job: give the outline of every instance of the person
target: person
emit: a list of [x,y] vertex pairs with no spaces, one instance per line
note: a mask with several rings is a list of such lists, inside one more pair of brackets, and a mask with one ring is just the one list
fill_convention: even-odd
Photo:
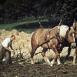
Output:
[[14,50],[12,46],[13,39],[14,41],[15,39],[15,35],[11,35],[10,37],[4,39],[1,44],[0,47],[0,62],[3,63],[7,64],[12,62],[11,59],[11,53],[10,49],[13,50]]

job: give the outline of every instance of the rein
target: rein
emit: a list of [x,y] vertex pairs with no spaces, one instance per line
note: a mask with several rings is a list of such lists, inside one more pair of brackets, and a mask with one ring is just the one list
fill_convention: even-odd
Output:
[[[44,42],[38,46],[41,46],[46,43],[47,43],[48,47],[49,47],[48,43],[51,39],[56,38],[55,36],[51,38],[50,37],[50,30],[48,29],[47,33],[45,35],[45,42]],[[47,36],[48,34],[48,38],[47,40]]]

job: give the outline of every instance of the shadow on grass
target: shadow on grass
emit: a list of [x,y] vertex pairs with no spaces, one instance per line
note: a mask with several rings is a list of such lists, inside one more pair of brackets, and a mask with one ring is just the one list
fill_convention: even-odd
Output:
[[25,24],[14,26],[13,29],[18,29],[16,30],[22,31],[22,30],[30,33],[37,29],[42,27],[45,28],[50,28],[55,26],[59,24],[57,23],[54,24],[49,21],[50,22],[41,22],[41,26],[38,22]]

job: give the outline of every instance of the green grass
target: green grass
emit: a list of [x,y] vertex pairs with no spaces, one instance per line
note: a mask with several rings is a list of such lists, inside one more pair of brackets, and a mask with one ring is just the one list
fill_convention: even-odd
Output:
[[[14,23],[8,24],[0,24],[0,29],[4,29],[9,30],[15,29],[13,28],[19,25],[23,26],[21,25],[25,24],[26,24],[26,25],[30,23],[34,23],[39,22],[39,20],[38,18],[37,20],[25,21],[21,21],[23,22],[19,21]],[[49,21],[46,19],[42,19],[44,20],[40,20],[42,22]],[[24,28],[23,30],[25,30]]]
[[[12,30],[16,28],[13,28],[19,25],[21,25],[21,27],[24,23],[27,24],[24,22],[22,23],[18,23],[6,24],[0,24],[0,29],[3,29],[11,31]],[[29,33],[33,32],[35,29],[16,29],[19,31],[23,31]]]
[[19,31],[24,31],[28,33],[30,33],[34,31],[36,29],[30,29],[32,28],[28,29],[30,28],[26,29],[28,28],[22,28],[22,25],[26,24],[25,25],[37,23],[40,21],[41,22],[47,22],[49,20],[45,17],[41,17],[36,19],[35,18],[27,17],[29,18],[24,18],[20,20],[18,20],[18,21],[14,23],[4,24],[0,24],[0,29],[10,30],[15,29],[17,28],[15,27],[19,27],[21,24],[21,28],[16,29]]

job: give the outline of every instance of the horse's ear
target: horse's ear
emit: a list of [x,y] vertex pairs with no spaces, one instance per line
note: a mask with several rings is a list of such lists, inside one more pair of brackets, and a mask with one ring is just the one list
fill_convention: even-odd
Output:
[[74,28],[73,27],[69,27],[69,31],[70,29],[73,33],[74,32]]
[[71,30],[73,30],[73,27],[70,27]]
[[73,27],[74,29],[76,25],[76,20],[74,18]]
[[59,26],[61,26],[62,22],[62,19],[60,19],[60,21],[58,25]]
[[43,27],[40,21],[39,22],[40,28],[44,28]]

